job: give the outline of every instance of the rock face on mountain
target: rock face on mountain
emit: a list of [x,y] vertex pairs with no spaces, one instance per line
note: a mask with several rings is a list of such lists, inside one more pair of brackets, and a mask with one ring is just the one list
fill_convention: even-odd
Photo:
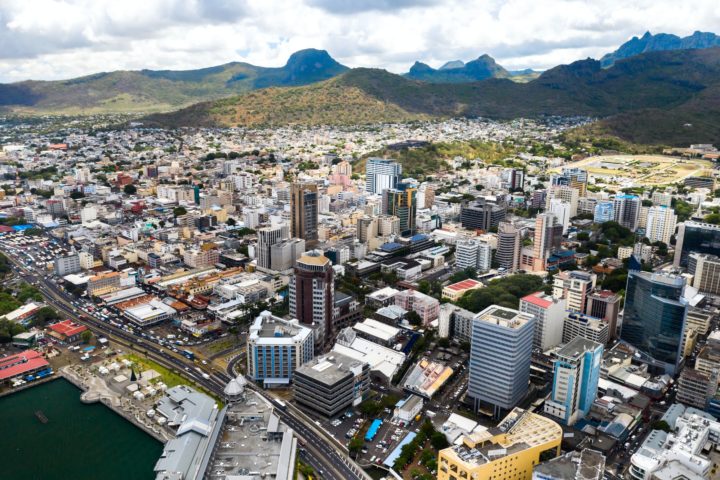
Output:
[[616,51],[604,55],[601,59],[601,63],[603,67],[608,67],[614,64],[618,60],[628,58],[643,53],[655,51],[683,50],[694,49],[702,49],[720,46],[720,37],[713,33],[696,31],[692,35],[685,37],[681,37],[671,34],[661,33],[654,35],[647,31],[641,38],[634,37],[619,47]]

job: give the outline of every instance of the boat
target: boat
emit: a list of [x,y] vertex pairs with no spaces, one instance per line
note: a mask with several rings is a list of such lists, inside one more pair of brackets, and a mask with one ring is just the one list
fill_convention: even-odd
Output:
[[48,418],[45,415],[41,410],[38,410],[34,412],[35,415],[41,423],[45,424],[49,422]]

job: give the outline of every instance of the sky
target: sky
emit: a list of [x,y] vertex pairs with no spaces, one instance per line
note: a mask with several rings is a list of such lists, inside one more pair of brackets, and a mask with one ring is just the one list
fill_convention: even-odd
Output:
[[350,67],[380,67],[396,73],[406,72],[416,59],[437,68],[448,60],[471,60],[487,52],[508,70],[531,68],[542,70],[588,57],[599,58],[627,40],[646,31],[688,35],[696,30],[717,32],[720,21],[720,0],[277,0],[0,0],[0,82],[65,79],[103,71],[130,69],[192,69],[242,60],[260,66],[282,66],[292,52],[306,48],[326,49],[335,59]]

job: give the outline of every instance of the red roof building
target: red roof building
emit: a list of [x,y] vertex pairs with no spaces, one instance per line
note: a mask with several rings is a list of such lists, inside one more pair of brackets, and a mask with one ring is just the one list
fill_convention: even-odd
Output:
[[77,324],[68,319],[54,324],[50,325],[50,335],[63,341],[68,342],[73,342],[79,339],[81,333],[88,329],[86,326]]
[[47,360],[38,352],[34,350],[26,350],[26,351],[0,359],[0,381],[5,381],[21,375],[28,374],[40,370],[49,366]]
[[465,294],[466,292],[484,287],[484,284],[476,280],[470,279],[466,279],[447,286],[443,288],[442,292],[442,296],[449,299],[453,301],[457,300]]
[[521,301],[527,302],[532,304],[543,309],[549,308],[553,303],[551,300],[548,300],[546,295],[542,292],[536,292],[522,298]]

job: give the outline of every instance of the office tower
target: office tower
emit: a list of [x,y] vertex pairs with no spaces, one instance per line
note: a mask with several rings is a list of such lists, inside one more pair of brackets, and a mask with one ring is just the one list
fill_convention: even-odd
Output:
[[645,236],[649,239],[651,243],[658,242],[662,242],[669,246],[671,236],[674,234],[677,220],[674,210],[670,208],[662,206],[654,206],[649,208],[647,218]]
[[533,249],[533,271],[541,271],[545,270],[545,262],[552,252],[560,246],[562,238],[562,225],[558,223],[555,215],[551,213],[543,213],[536,216]]
[[640,208],[638,218],[638,228],[645,230],[647,226],[647,223],[650,207],[644,206],[641,205]]
[[[560,450],[563,437],[563,429],[556,422],[537,414],[516,407],[496,427],[466,436],[457,444],[441,450],[439,454],[437,480],[487,480],[533,480],[533,467],[538,465],[560,454]],[[562,477],[566,480],[571,477]]]
[[296,183],[291,185],[291,233],[292,237],[304,239],[310,247],[316,244],[318,240],[318,208],[319,196],[317,185],[313,184],[302,184]]
[[594,223],[603,223],[609,221],[614,221],[614,201],[603,200],[598,202],[595,208],[594,213]]
[[551,396],[545,403],[544,412],[560,419],[566,425],[571,426],[588,414],[597,394],[603,350],[603,345],[577,336],[557,352],[554,362],[554,369],[553,386]]
[[374,158],[369,158],[366,164],[366,192],[380,194],[387,189],[395,189],[400,180],[402,173],[402,166],[398,163],[390,159]]
[[639,197],[634,195],[626,195],[617,195],[613,200],[614,221],[634,232],[638,228],[639,216],[641,204]]
[[565,301],[555,298],[542,292],[536,292],[521,298],[518,311],[535,316],[535,325],[533,341],[533,347],[545,351],[558,345],[562,342],[563,329],[565,318]]
[[688,257],[690,253],[695,253],[718,254],[720,251],[720,225],[716,225],[692,221],[687,221],[678,225],[678,231],[676,241],[674,261],[673,263],[676,267],[680,266],[685,267],[688,265]]
[[567,234],[568,229],[570,224],[570,204],[560,199],[555,198],[550,200],[550,203],[548,211],[556,216],[558,223],[563,227],[562,231],[563,235]]
[[257,244],[257,252],[256,256],[257,260],[257,266],[266,269],[271,269],[272,259],[272,252],[271,247],[276,244],[281,243],[288,235],[288,230],[287,226],[279,225],[261,228],[257,230],[258,241]]
[[525,172],[521,169],[514,168],[510,168],[503,171],[503,179],[507,184],[508,190],[512,191],[523,190],[524,186]]
[[504,220],[507,212],[507,207],[503,200],[492,197],[481,197],[468,204],[462,206],[460,216],[460,220],[463,227],[469,229],[479,229],[485,231],[489,231],[492,227],[497,227],[502,220]]
[[498,266],[512,272],[519,270],[520,256],[520,252],[522,243],[520,230],[510,223],[504,222],[500,222],[498,229],[496,259]]
[[356,232],[358,240],[363,243],[368,243],[368,241],[378,236],[378,219],[375,217],[371,217],[367,216],[358,219],[356,226]]
[[613,339],[617,337],[617,323],[621,298],[620,295],[608,290],[592,291],[587,297],[586,307],[584,313],[593,317],[599,318],[605,321],[609,326],[610,338]]
[[586,309],[586,305],[587,299],[590,293],[595,287],[597,277],[594,273],[590,273],[581,271],[564,271],[557,274],[553,279],[553,296],[556,298],[566,298],[566,309],[569,311],[583,313]]
[[577,214],[579,195],[578,189],[569,186],[561,185],[551,186],[549,190],[548,190],[545,207],[549,211],[551,199],[558,199],[570,204],[570,217],[575,217]]
[[654,191],[651,198],[652,203],[656,206],[662,206],[671,207],[672,203],[672,199],[673,197],[671,193],[662,192],[658,191]]
[[694,276],[692,286],[696,288],[701,292],[713,295],[720,295],[720,257],[713,255],[695,253],[691,253],[688,257],[688,272]]
[[716,394],[718,387],[718,378],[720,371],[716,369],[708,373],[685,367],[679,377],[676,400],[688,406],[697,408],[703,410],[707,407],[709,402]]
[[568,186],[577,189],[580,197],[585,197],[587,190],[587,184],[588,176],[587,171],[579,168],[563,167],[561,174],[553,175],[551,179],[553,185],[559,185]]
[[270,250],[270,269],[275,271],[282,272],[292,269],[296,261],[306,250],[306,243],[303,239],[293,238],[292,239],[284,240],[278,243],[271,245]]
[[491,264],[491,249],[490,245],[475,239],[469,239],[459,242],[456,246],[455,257],[456,255],[456,266],[461,269],[472,268],[484,272],[489,271]]
[[667,373],[674,374],[682,358],[681,348],[688,306],[688,301],[682,296],[685,285],[685,279],[679,276],[630,270],[628,274],[621,336],[622,340],[635,347],[642,355],[642,359],[652,367],[663,370]]
[[530,367],[535,320],[531,315],[507,308],[493,305],[480,312],[472,321],[472,331],[471,350],[469,362],[469,375],[468,394],[474,401],[476,410],[486,407],[492,408],[495,417],[499,417],[501,411],[511,410],[524,398],[528,390]]
[[247,339],[247,375],[257,382],[262,381],[265,387],[286,385],[291,382],[296,369],[314,358],[314,341],[312,329],[302,325],[296,320],[287,320],[274,316],[268,311],[263,311],[254,321],[250,327]]
[[316,345],[317,349],[324,349],[333,339],[332,319],[334,299],[334,274],[331,262],[321,251],[315,250],[306,253],[297,260],[294,273],[290,280],[289,287],[289,296],[290,316],[299,320],[302,324],[311,326],[315,331]]
[[405,181],[399,183],[395,189],[387,189],[383,191],[383,210],[384,214],[398,217],[400,221],[399,226],[400,234],[405,236],[414,234],[416,230],[417,198],[417,189],[414,183]]
[[581,313],[567,312],[563,329],[563,343],[568,343],[575,338],[579,337],[606,345],[610,338],[610,331],[609,324],[598,318],[593,317]]
[[595,209],[598,203],[598,199],[592,198],[580,197],[578,201],[578,215],[594,215]]

